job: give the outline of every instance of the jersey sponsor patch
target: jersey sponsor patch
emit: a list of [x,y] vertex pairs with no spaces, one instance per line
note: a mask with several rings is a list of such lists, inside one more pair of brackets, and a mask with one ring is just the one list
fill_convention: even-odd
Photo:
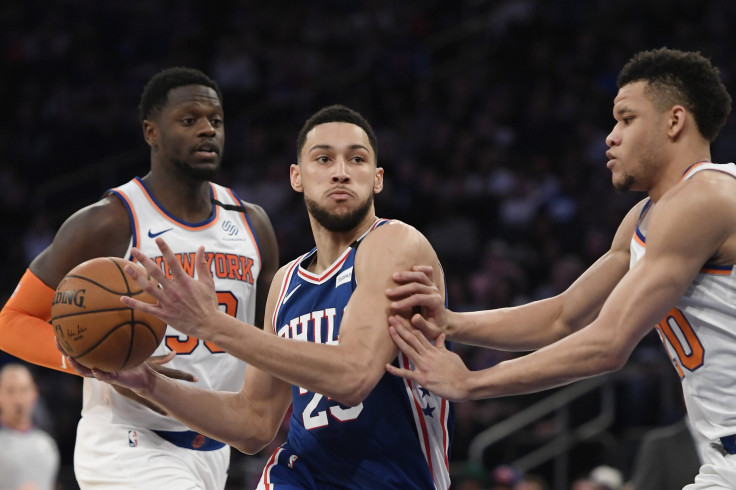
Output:
[[352,277],[353,268],[352,266],[350,267],[339,274],[336,279],[335,287],[337,287],[343,284],[348,283],[351,281]]

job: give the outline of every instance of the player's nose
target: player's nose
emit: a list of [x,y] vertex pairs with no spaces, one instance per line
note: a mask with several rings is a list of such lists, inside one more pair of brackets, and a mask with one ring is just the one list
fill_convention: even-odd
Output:
[[344,182],[349,180],[348,165],[346,159],[342,156],[338,156],[333,167],[333,171],[332,180],[338,182]]

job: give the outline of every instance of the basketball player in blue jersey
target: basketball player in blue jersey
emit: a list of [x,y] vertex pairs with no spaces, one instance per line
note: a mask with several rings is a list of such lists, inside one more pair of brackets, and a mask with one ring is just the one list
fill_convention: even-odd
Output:
[[[387,365],[389,372],[403,376],[455,401],[534,392],[621,368],[640,339],[655,327],[681,379],[689,419],[705,462],[689,490],[736,488],[736,266],[736,165],[710,163],[710,147],[731,110],[731,99],[719,76],[719,71],[701,54],[663,48],[636,54],[618,76],[619,90],[613,105],[614,128],[606,138],[608,164],[616,189],[645,191],[649,194],[627,214],[616,233],[610,250],[590,267],[571,287],[556,297],[512,308],[456,314],[445,309],[439,288],[433,286],[429,267],[417,267],[394,276],[402,285],[386,292],[400,311],[422,306],[424,316],[413,315],[411,324],[397,316],[390,319],[392,337],[417,367],[413,372]],[[443,348],[443,338],[506,350],[540,350],[482,371],[469,372],[458,357]],[[424,337],[437,338],[434,345]]]
[[250,363],[240,394],[204,390],[167,379],[145,365],[129,371],[106,373],[80,369],[101,379],[124,385],[156,403],[197,431],[228,443],[249,454],[260,450],[273,439],[289,406],[293,404],[288,441],[268,459],[258,489],[448,489],[448,457],[453,421],[451,404],[417,384],[387,374],[383,366],[388,362],[409,369],[406,357],[399,356],[387,330],[388,301],[383,291],[393,284],[392,273],[419,261],[427,261],[441,280],[442,274],[435,252],[422,234],[404,223],[376,218],[373,197],[383,189],[383,169],[377,166],[375,134],[367,121],[359,114],[343,106],[330,106],[316,113],[305,123],[298,137],[298,163],[290,167],[291,187],[304,195],[316,247],[280,269],[274,278],[266,307],[267,326],[263,331],[226,316],[218,309],[212,281],[207,275],[204,246],[197,251],[198,281],[186,276],[164,239],[157,239],[166,262],[171,264],[172,276],[169,280],[155,263],[137,250],[132,252],[163,286],[149,289],[160,301],[156,307],[133,301],[130,305],[158,315],[183,332],[211,342]]
[[[217,307],[230,316],[257,325],[262,325],[267,291],[279,263],[275,236],[268,217],[259,206],[241,201],[231,190],[211,182],[220,168],[225,136],[221,95],[217,84],[197,69],[173,68],[158,73],[145,85],[140,104],[143,135],[150,148],[150,173],[107,192],[101,200],[74,213],[59,229],[52,244],[33,260],[15,292],[0,314],[0,347],[11,354],[46,367],[74,373],[55,346],[53,330],[48,322],[54,289],[69,269],[86,260],[102,256],[131,257],[133,246],[163,262],[153,238],[165,236],[177,260],[192,274],[196,245],[207,244],[206,268],[198,271],[214,277]],[[82,416],[78,428],[74,460],[76,477],[81,488],[130,489],[223,489],[226,482],[230,447],[193,432],[146,400],[91,378],[85,378]],[[195,386],[237,392],[244,380],[245,362],[228,354],[217,345],[168,327],[163,343],[156,353],[157,363],[168,360],[166,373],[196,379]]]

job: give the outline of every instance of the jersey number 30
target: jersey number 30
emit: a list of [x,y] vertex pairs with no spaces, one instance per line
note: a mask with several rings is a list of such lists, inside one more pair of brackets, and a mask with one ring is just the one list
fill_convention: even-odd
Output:
[[[200,340],[191,336],[182,337],[175,335],[167,335],[165,339],[166,346],[171,350],[177,353],[177,355],[185,355],[190,354],[200,345]],[[235,317],[237,309],[237,299],[231,291],[218,291],[217,294],[218,303],[223,311],[229,315]],[[209,351],[213,353],[224,353],[225,351],[210,342],[206,341],[202,342]]]

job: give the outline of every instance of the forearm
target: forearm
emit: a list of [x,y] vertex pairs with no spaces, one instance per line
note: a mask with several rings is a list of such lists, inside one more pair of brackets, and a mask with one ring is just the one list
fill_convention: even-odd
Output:
[[45,285],[31,271],[26,271],[15,292],[0,312],[0,350],[31,363],[60,371],[76,374],[74,370],[66,364],[64,356],[56,348],[52,326],[48,323],[54,290]]
[[502,362],[495,366],[484,370],[469,372],[463,382],[468,399],[478,399],[531,393],[568,384],[577,380],[614,371],[621,366],[620,360],[625,358],[607,339],[586,330],[576,333],[550,346],[518,358]]
[[171,416],[179,420],[193,430],[237,448],[241,451],[250,454],[257,452],[272,440],[275,434],[274,422],[266,416],[271,415],[253,411],[241,393],[208,390],[177,381],[155,372],[151,369],[147,369],[145,387],[134,390],[140,395],[152,401],[164,409]]
[[[261,369],[286,382],[329,397],[347,405],[351,405],[356,392],[363,392],[362,387],[376,385],[371,379],[381,377],[383,362],[373,370],[364,364],[365,356],[351,355],[348,347],[343,344],[331,345],[282,338],[254,327],[246,325],[223,313],[213,320],[211,329],[208,333],[208,339],[229,353]],[[377,376],[373,371],[380,372]]]
[[472,312],[449,312],[447,335],[452,341],[509,351],[524,351],[535,350],[555,342],[571,332],[573,328],[560,321],[560,303],[555,297],[515,307]]

